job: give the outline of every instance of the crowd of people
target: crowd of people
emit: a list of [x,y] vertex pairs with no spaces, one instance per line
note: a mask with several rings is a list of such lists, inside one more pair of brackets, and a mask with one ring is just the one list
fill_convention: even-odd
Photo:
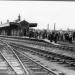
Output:
[[62,33],[58,32],[60,33],[53,32],[48,35],[48,39],[52,42],[53,40],[56,44],[57,41],[68,41],[66,42],[72,43],[73,38],[73,34],[71,33],[65,32],[67,33]]
[[54,41],[56,43],[58,41],[66,41],[70,43],[72,43],[73,40],[75,40],[75,32],[64,32],[62,33],[54,31],[47,32],[46,30],[42,31],[34,31],[36,32],[30,31],[29,35],[30,39],[32,37],[38,39],[46,39],[50,40],[50,42]]

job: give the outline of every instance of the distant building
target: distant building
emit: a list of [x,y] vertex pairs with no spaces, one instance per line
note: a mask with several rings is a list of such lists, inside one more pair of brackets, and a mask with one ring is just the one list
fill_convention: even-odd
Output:
[[28,36],[29,32],[29,28],[32,27],[37,27],[37,23],[30,23],[24,20],[22,22],[20,19],[20,14],[18,17],[18,21],[14,22],[8,22],[4,24],[1,24],[0,27],[1,25],[0,30],[0,35],[14,36]]

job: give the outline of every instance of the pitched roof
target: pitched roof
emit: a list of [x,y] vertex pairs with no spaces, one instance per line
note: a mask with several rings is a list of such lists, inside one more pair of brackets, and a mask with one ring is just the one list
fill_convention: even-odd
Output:
[[10,26],[10,23],[3,23],[5,24],[0,24],[0,27],[3,27]]

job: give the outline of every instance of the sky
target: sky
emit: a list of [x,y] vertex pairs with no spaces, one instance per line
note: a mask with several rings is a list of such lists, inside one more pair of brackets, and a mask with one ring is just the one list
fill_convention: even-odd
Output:
[[3,24],[4,23],[8,20],[6,19],[9,19],[9,21],[13,21],[17,19],[19,14],[21,15],[21,20],[25,20],[31,23],[37,23],[38,25],[37,24],[37,29],[47,29],[48,27],[47,27],[49,23],[49,29],[52,30],[54,27],[54,23],[56,26],[56,30],[61,30],[59,29],[66,30],[67,28],[71,29],[75,29],[75,2],[67,1],[63,2],[65,1],[0,1],[0,22],[1,20]]

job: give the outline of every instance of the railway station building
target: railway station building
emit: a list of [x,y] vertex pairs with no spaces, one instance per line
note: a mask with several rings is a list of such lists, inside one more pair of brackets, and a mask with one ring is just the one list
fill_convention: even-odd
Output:
[[18,16],[18,20],[17,20],[14,22],[8,22],[0,25],[1,26],[3,27],[0,27],[0,35],[14,36],[28,36],[29,32],[29,28],[33,27],[37,27],[37,23],[30,23],[25,20],[21,21],[20,18],[20,16]]

